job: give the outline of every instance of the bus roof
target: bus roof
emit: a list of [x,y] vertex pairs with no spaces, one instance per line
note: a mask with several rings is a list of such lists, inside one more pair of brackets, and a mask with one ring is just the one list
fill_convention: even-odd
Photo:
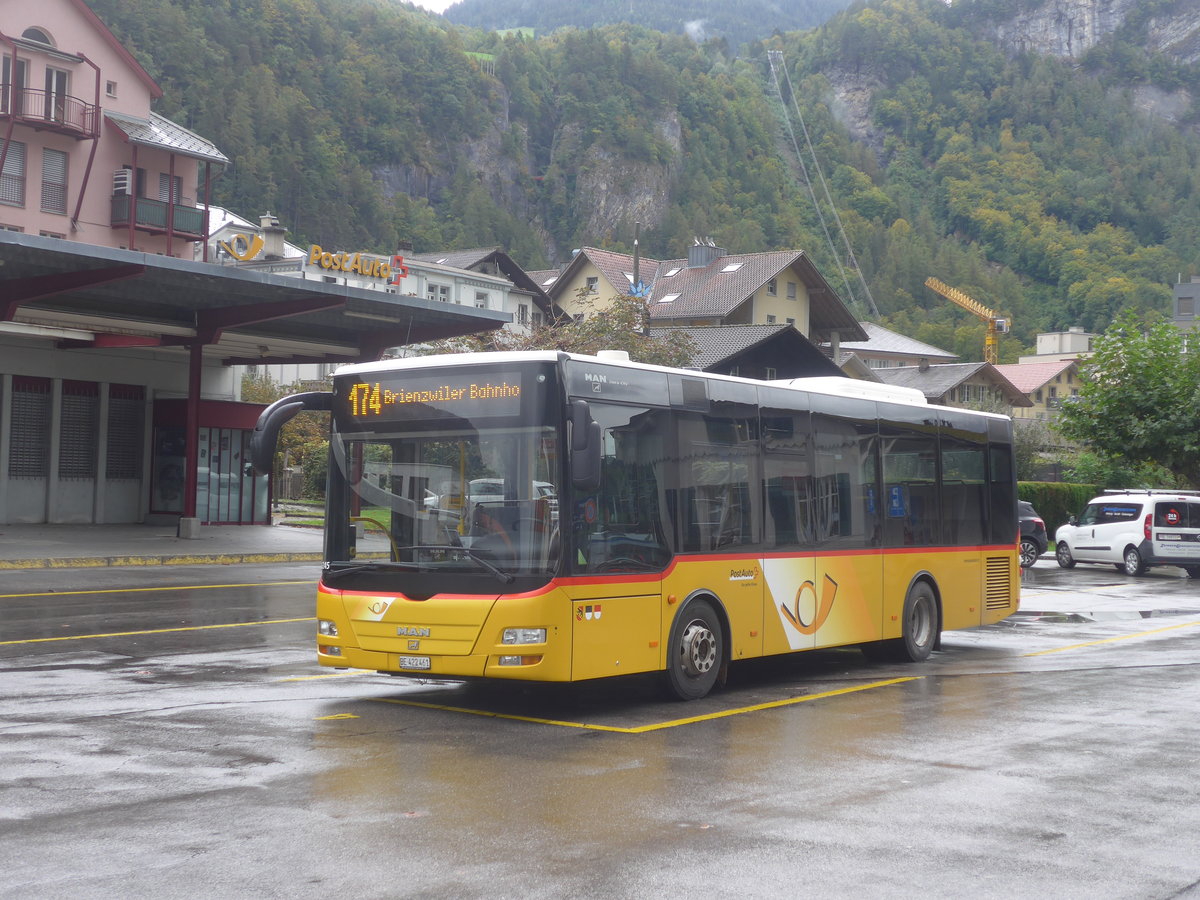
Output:
[[909,405],[927,406],[1008,419],[1002,414],[937,406],[929,402],[919,389],[836,376],[817,376],[768,381],[687,369],[681,369],[632,361],[621,351],[604,351],[597,356],[549,350],[528,351],[502,351],[418,356],[341,366],[334,372],[336,376],[433,367],[454,367],[484,364],[556,362],[567,359],[597,364],[671,373],[746,384],[773,386],[840,397],[850,397]]

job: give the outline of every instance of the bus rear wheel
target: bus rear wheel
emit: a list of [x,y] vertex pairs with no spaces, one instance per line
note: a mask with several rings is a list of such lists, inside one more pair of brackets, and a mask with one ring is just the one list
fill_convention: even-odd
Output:
[[861,645],[861,649],[867,658],[874,661],[909,662],[918,662],[928,659],[937,642],[939,634],[939,619],[937,598],[931,585],[926,581],[919,581],[911,586],[906,597],[902,617],[902,634],[901,638]]
[[724,661],[724,639],[719,619],[711,604],[704,600],[696,600],[689,604],[676,619],[669,644],[666,677],[667,688],[671,695],[680,700],[698,699],[706,696],[715,684]]

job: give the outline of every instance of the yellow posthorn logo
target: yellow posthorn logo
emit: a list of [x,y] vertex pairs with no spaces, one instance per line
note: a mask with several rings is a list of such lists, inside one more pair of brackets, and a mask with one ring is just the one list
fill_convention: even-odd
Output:
[[827,574],[824,579],[824,589],[818,601],[814,582],[805,580],[797,592],[790,608],[785,602],[780,604],[781,611],[790,623],[801,633],[807,635],[814,635],[828,619],[832,609],[838,588],[837,583]]
[[231,256],[240,261],[247,261],[257,256],[264,246],[263,238],[259,235],[250,236],[243,234],[234,234],[228,242],[224,241],[218,242],[218,246]]

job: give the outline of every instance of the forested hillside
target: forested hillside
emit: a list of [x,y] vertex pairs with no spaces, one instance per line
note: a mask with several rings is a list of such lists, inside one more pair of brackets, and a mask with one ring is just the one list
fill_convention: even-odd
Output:
[[849,5],[852,0],[692,0],[683,4],[677,0],[594,0],[585,4],[574,0],[460,0],[445,11],[444,16],[454,24],[490,30],[533,27],[540,35],[562,27],[588,28],[621,23],[633,24],[672,34],[685,34],[697,41],[721,38],[734,52],[743,43],[768,37],[774,32],[803,30],[818,26]]
[[[1101,330],[1120,308],[1165,313],[1175,276],[1200,272],[1200,151],[1190,99],[1200,88],[1194,64],[1141,49],[1150,24],[1133,22],[1076,61],[1003,53],[989,37],[997,18],[1037,0],[981,0],[948,6],[940,0],[884,0],[855,6],[818,29],[771,37],[732,55],[726,46],[628,25],[562,31],[534,40],[459,27],[408,6],[375,0],[94,0],[93,7],[165,88],[159,111],[214,140],[235,163],[215,184],[215,201],[252,217],[270,209],[303,241],[388,251],[407,239],[419,250],[501,244],[529,268],[559,263],[583,242],[629,250],[635,221],[641,222],[643,253],[677,258],[695,235],[709,236],[734,252],[800,247],[810,252],[835,285],[842,286],[785,129],[766,59],[767,49],[781,49],[821,167],[885,324],[973,359],[981,355],[982,326],[923,287],[928,274],[955,285],[1014,319],[1015,337],[1002,344],[1002,359],[1012,359],[1037,331],[1078,325]],[[1173,99],[1174,122],[1141,110],[1147,96]],[[1144,6],[1167,14],[1182,3],[1153,0]]]

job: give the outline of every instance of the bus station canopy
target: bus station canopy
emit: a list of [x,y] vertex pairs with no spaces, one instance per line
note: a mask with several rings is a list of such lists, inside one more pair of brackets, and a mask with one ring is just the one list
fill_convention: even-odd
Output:
[[0,335],[56,339],[56,349],[109,348],[186,349],[201,345],[205,360],[229,366],[289,363],[342,363],[375,360],[387,348],[494,330],[512,319],[509,313],[457,305],[373,289],[280,275],[0,230]]

